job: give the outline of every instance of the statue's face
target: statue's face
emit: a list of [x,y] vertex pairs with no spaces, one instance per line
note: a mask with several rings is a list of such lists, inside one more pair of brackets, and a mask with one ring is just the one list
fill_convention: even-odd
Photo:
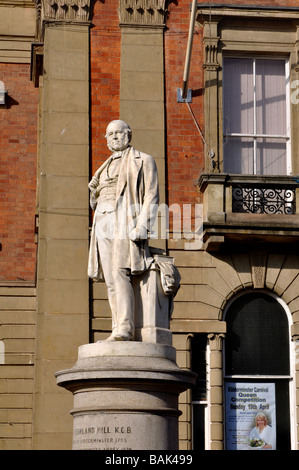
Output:
[[113,122],[108,125],[106,135],[108,148],[112,151],[120,151],[125,150],[128,146],[130,141],[128,133],[128,130],[126,126],[120,122]]

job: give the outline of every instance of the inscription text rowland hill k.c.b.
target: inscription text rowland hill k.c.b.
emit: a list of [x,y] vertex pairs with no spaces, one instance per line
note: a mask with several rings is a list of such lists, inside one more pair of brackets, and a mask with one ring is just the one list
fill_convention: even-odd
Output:
[[74,430],[74,434],[77,435],[98,434],[98,433],[103,434],[130,434],[131,432],[131,427],[127,426],[116,426],[112,427],[108,426],[102,426],[98,427],[90,427],[78,428]]

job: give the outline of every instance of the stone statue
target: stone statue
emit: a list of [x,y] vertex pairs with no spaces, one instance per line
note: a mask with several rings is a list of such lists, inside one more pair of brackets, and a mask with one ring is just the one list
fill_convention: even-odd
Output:
[[89,183],[91,208],[95,211],[92,230],[88,266],[88,276],[97,280],[102,279],[106,281],[109,302],[112,314],[112,333],[106,341],[129,341],[133,339],[134,323],[134,298],[133,277],[147,271],[153,262],[153,258],[149,250],[148,241],[156,215],[159,201],[158,176],[155,162],[152,156],[136,150],[130,144],[132,133],[129,125],[121,120],[111,121],[107,128],[106,133],[107,145],[113,155],[98,169]]

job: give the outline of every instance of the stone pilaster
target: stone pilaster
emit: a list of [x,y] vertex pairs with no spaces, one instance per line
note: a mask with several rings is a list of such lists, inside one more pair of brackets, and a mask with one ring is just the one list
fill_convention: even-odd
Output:
[[41,92],[40,113],[41,140],[40,147],[39,216],[37,283],[37,328],[33,444],[34,449],[70,449],[72,438],[72,422],[69,416],[71,401],[69,396],[57,388],[54,373],[62,367],[68,367],[76,358],[78,346],[89,341],[89,283],[87,275],[87,267],[89,236],[89,205],[88,198],[89,160],[89,2],[75,0],[71,2],[44,0],[39,6],[40,38],[43,43],[43,77],[40,83]]
[[[153,156],[157,164],[159,177],[160,199],[161,204],[165,202],[165,130],[164,89],[164,40],[163,36],[168,2],[164,0],[119,0],[119,15],[121,31],[121,63],[120,118],[129,123],[133,131],[133,146]],[[165,240],[155,240],[154,245],[159,248],[165,249]]]
[[219,171],[219,139],[218,128],[223,126],[219,121],[219,115],[218,110],[219,106],[218,93],[218,83],[220,68],[218,49],[219,47],[218,24],[219,20],[217,17],[209,21],[204,22],[203,29],[204,59],[203,68],[204,68],[205,92],[205,112],[206,134],[209,144],[209,151],[206,155],[206,166],[209,170],[207,171]]
[[210,426],[211,446],[211,450],[224,450],[223,446],[224,440],[224,431],[223,424],[224,420],[223,415],[223,366],[222,347],[224,334],[210,334],[208,337],[210,349],[210,388],[209,392],[210,410]]

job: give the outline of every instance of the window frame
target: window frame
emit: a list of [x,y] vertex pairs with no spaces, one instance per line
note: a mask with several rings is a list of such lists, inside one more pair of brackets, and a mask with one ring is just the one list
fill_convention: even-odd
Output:
[[[194,406],[198,406],[202,407],[203,412],[204,426],[204,434],[203,438],[204,444],[204,450],[210,450],[211,437],[210,436],[210,348],[207,336],[206,334],[203,334],[206,340],[205,348],[206,374],[206,398],[204,399],[194,400],[192,396],[191,401],[191,412],[192,434],[192,450],[196,449],[195,435],[194,430],[194,425],[195,421],[194,414]],[[191,349],[192,355],[193,357],[193,349]],[[192,356],[192,362],[194,359]],[[193,335],[196,337],[196,334]]]
[[222,64],[223,57],[252,55],[280,57],[289,58],[290,93],[287,97],[290,113],[289,119],[291,141],[289,145],[289,156],[293,174],[299,173],[299,140],[298,129],[299,117],[297,108],[292,99],[295,93],[292,87],[297,81],[297,73],[299,69],[299,13],[298,9],[281,7],[265,6],[214,5],[198,4],[197,11],[197,21],[202,28],[203,42],[203,63],[205,130],[205,173],[223,173],[223,139]]
[[[234,296],[227,304],[224,310],[223,316],[223,320],[226,321],[226,317],[229,310],[233,303],[242,296],[252,293],[259,293],[267,295],[274,298],[282,307],[286,315],[288,323],[289,355],[290,367],[290,371],[289,375],[238,375],[240,374],[232,375],[227,375],[225,370],[226,364],[225,356],[226,346],[226,339],[224,340],[223,349],[223,396],[224,418],[224,427],[225,425],[226,414],[225,405],[225,383],[232,380],[264,381],[266,380],[275,382],[288,380],[289,385],[288,390],[289,390],[290,430],[290,442],[291,450],[296,450],[297,446],[297,436],[296,413],[296,363],[296,354],[294,341],[291,340],[292,316],[288,307],[282,299],[274,293],[264,289],[255,290],[253,289],[248,289]],[[226,437],[223,441],[226,442]]]
[[[225,59],[252,59],[253,63],[253,96],[254,100],[253,121],[253,133],[225,133],[223,123],[225,118],[224,111],[224,104],[225,82],[224,73],[222,73],[222,88],[221,90],[223,107],[222,110],[222,144],[223,166],[225,165],[224,158],[224,152],[225,138],[229,137],[250,138],[253,142],[253,175],[258,175],[262,176],[266,175],[257,173],[257,143],[258,139],[273,139],[284,140],[286,144],[286,175],[290,175],[292,172],[291,137],[291,127],[290,92],[290,56],[282,55],[252,53],[242,54],[224,53],[222,57],[222,67],[224,70],[224,65]],[[286,135],[279,135],[263,134],[257,133],[256,98],[256,61],[260,59],[269,60],[284,60],[285,64],[284,68],[285,72],[286,110]]]

